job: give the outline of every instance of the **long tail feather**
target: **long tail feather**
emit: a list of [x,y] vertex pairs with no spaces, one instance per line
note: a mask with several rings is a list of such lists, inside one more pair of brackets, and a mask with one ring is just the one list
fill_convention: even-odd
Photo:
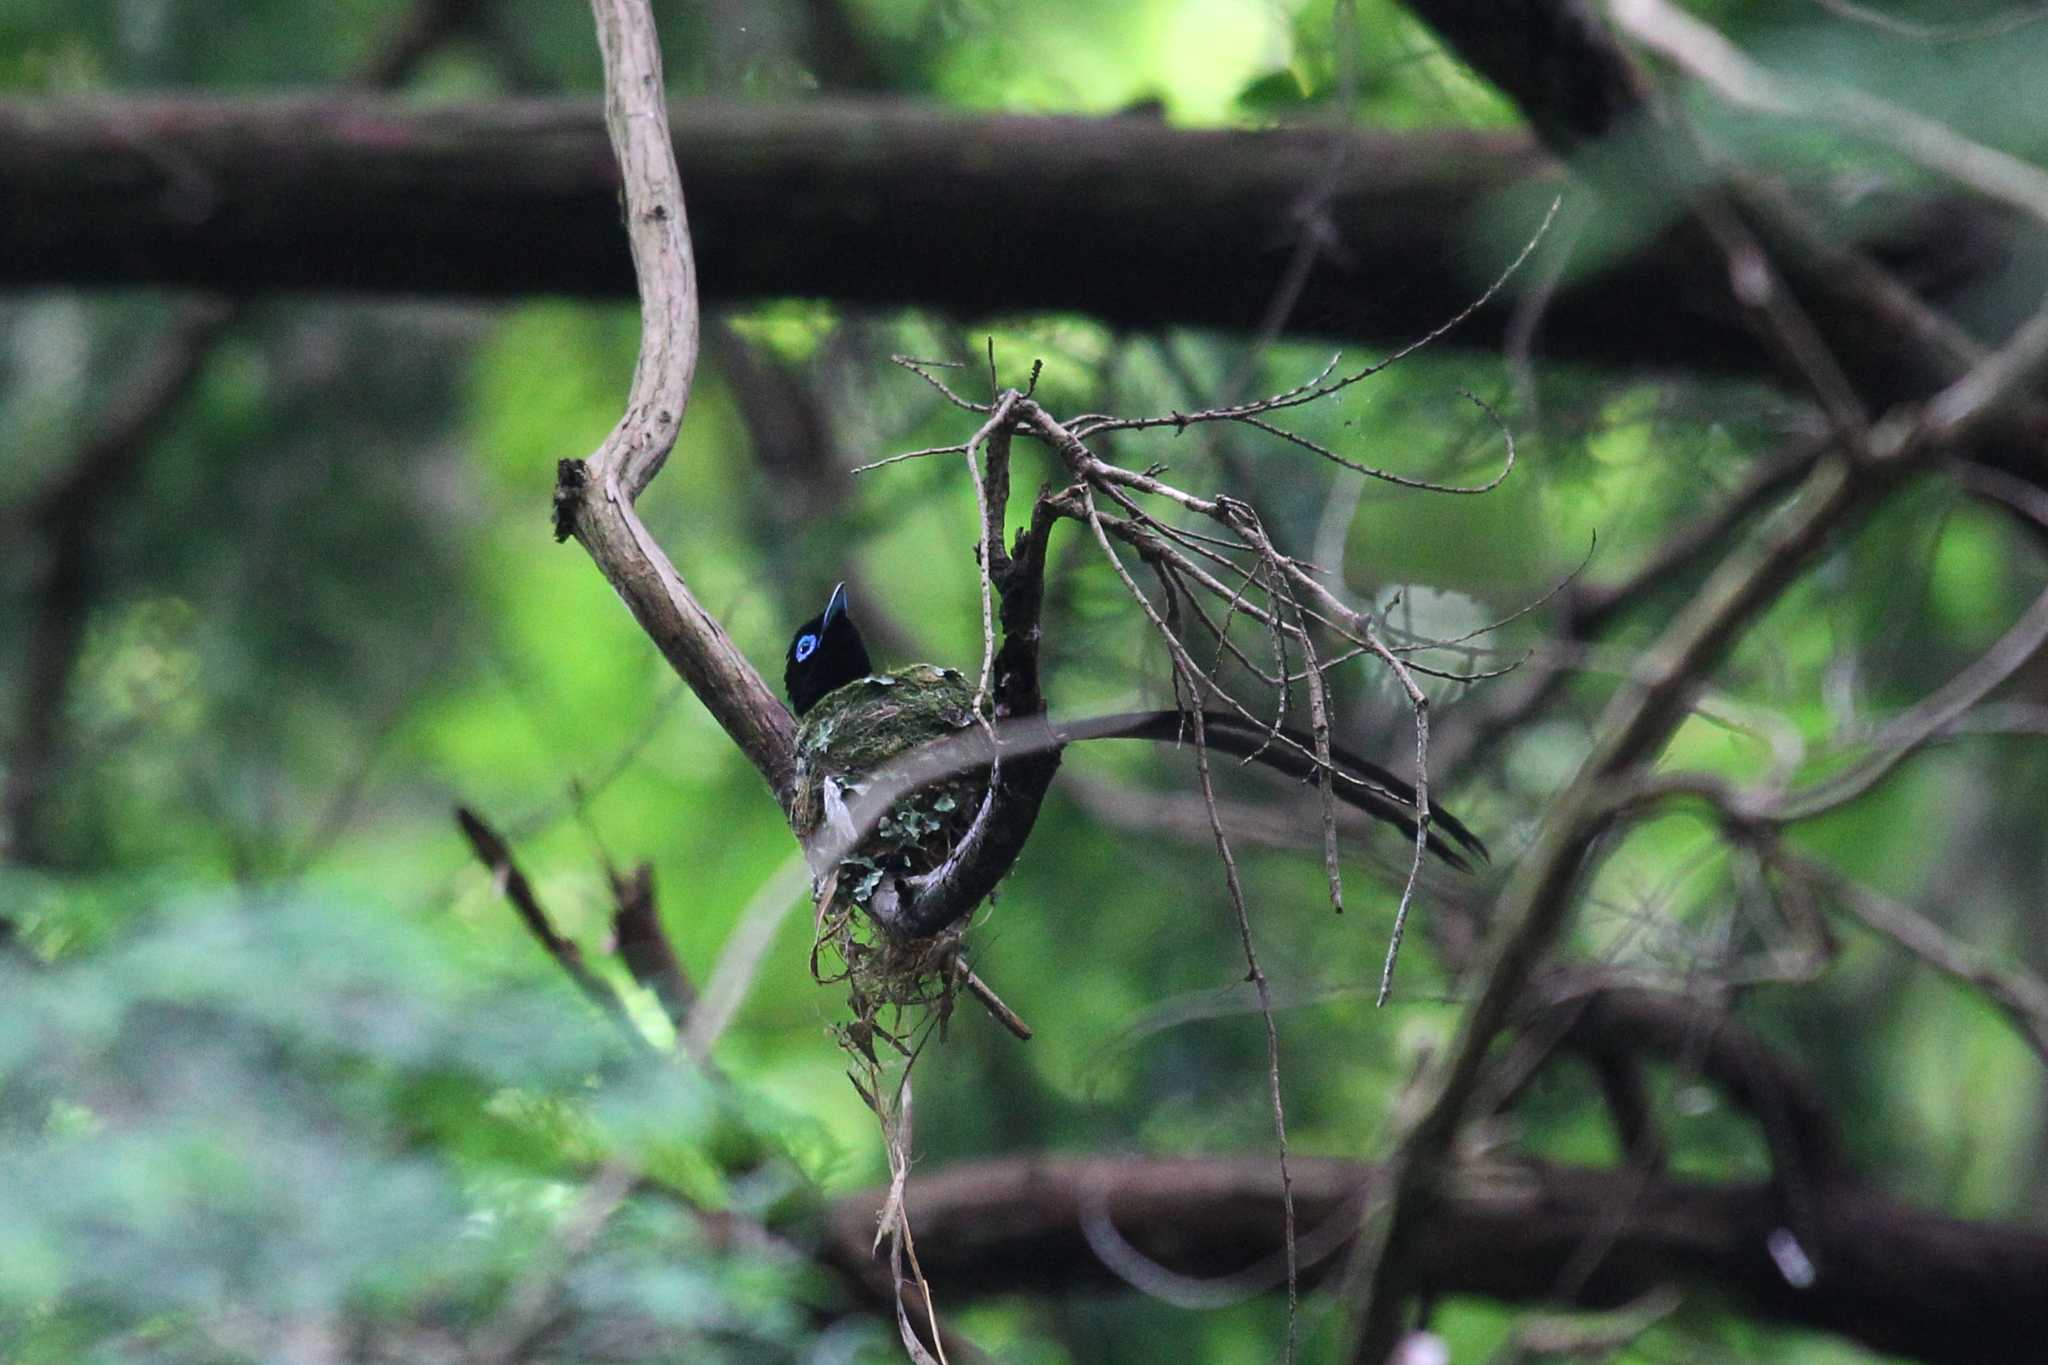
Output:
[[[1205,710],[1203,724],[1210,749],[1254,761],[1299,780],[1319,781],[1323,775],[1314,759],[1314,738],[1287,726],[1274,733],[1233,714]],[[1412,839],[1416,828],[1416,793],[1414,787],[1380,766],[1334,743],[1329,748],[1336,798],[1398,828]],[[1121,713],[1052,724],[1055,737],[1064,743],[1101,739],[1139,739],[1163,742],[1190,741],[1193,730],[1186,715],[1176,710]],[[1485,844],[1460,819],[1432,802],[1427,847],[1449,866],[1468,872],[1473,869],[1466,853],[1483,861],[1489,857]]]

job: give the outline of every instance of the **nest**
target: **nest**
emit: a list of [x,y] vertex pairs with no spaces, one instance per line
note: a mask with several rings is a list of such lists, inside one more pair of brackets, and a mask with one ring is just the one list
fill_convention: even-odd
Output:
[[[855,850],[828,867],[813,867],[818,908],[811,969],[820,984],[847,983],[854,1019],[842,1041],[871,1058],[874,1038],[881,1037],[907,1054],[902,1014],[918,1007],[932,1007],[943,1022],[963,975],[960,924],[925,938],[899,938],[882,930],[870,909],[878,892],[893,891],[895,883],[943,866],[966,833],[987,791],[988,769],[977,768],[941,777],[893,803]],[[856,798],[866,778],[901,753],[975,724],[972,690],[958,671],[918,664],[898,672],[872,675],[830,692],[807,713],[798,732],[792,825],[807,845],[830,823],[834,808]]]

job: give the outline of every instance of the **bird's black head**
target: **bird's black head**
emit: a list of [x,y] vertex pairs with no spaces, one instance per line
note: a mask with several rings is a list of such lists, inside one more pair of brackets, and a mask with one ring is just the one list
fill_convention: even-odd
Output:
[[829,692],[872,673],[873,665],[858,631],[847,612],[847,593],[843,582],[836,586],[824,611],[803,626],[794,637],[788,653],[785,672],[785,690],[794,712],[800,717]]

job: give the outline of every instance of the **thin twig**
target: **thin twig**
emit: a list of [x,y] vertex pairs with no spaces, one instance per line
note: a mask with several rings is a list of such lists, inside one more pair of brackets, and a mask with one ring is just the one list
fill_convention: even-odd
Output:
[[1028,1041],[1034,1036],[1033,1031],[1016,1012],[1009,1007],[981,978],[963,964],[961,968],[961,983],[1001,1025],[1021,1041]]
[[1299,1287],[1300,1271],[1297,1226],[1281,1080],[1279,1046],[1270,985],[1258,961],[1243,891],[1233,854],[1216,808],[1202,710],[1198,705],[1191,710],[1195,755],[1202,794],[1225,878],[1248,975],[1257,993],[1267,1052],[1268,1097],[1273,1118],[1282,1190],[1282,1209],[1288,1319],[1284,1360],[1292,1362],[1298,1347]]
[[2018,968],[2001,965],[1993,956],[1958,939],[1907,906],[1814,859],[1782,849],[1776,854],[1784,866],[1826,887],[1832,898],[1870,929],[1890,939],[1939,972],[1983,994],[2009,1020],[2029,1047],[2048,1064],[2048,984]]
[[1174,631],[1145,598],[1114,552],[1094,504],[1091,490],[1084,486],[1080,496],[1092,531],[1103,554],[1164,641],[1173,660],[1176,692],[1185,684],[1194,694],[1185,707],[1193,730],[1198,774],[1213,837],[1223,869],[1250,981],[1258,994],[1267,1043],[1269,1094],[1275,1125],[1283,1209],[1283,1237],[1287,1260],[1288,1318],[1286,1358],[1291,1363],[1298,1343],[1299,1274],[1295,1214],[1280,1077],[1277,1032],[1269,986],[1257,958],[1235,860],[1217,812],[1210,773],[1202,696],[1203,680]]
[[[1081,440],[1102,431],[1154,429],[1168,426],[1180,431],[1199,423],[1238,421],[1270,412],[1318,402],[1386,370],[1444,337],[1489,303],[1502,290],[1543,239],[1562,204],[1562,195],[1554,199],[1537,229],[1498,277],[1453,317],[1381,360],[1334,381],[1328,379],[1340,359],[1335,356],[1318,375],[1294,388],[1247,403],[1189,413],[1176,413],[1144,418],[1085,417],[1073,419],[1074,435]],[[1360,470],[1378,476],[1377,470]]]

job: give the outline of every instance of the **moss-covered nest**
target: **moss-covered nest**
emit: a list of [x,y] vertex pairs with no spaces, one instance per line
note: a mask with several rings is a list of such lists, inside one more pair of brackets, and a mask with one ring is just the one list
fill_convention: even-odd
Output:
[[[819,898],[812,971],[821,982],[848,981],[859,1032],[893,1033],[876,1016],[881,1007],[948,1003],[958,967],[959,925],[926,939],[899,939],[877,929],[870,908],[877,889],[887,880],[914,877],[943,865],[971,824],[987,790],[988,770],[978,767],[940,779],[895,802],[865,839],[832,868],[815,868]],[[974,725],[972,689],[956,670],[920,664],[897,672],[872,675],[830,692],[807,713],[798,731],[792,824],[807,843],[827,821],[827,784],[837,783],[841,799],[851,805],[867,777],[900,753]]]
[[[825,820],[825,778],[837,778],[846,789],[900,753],[973,725],[973,691],[958,671],[915,662],[900,673],[872,673],[824,695],[806,715],[797,732],[797,798],[790,820],[807,840]],[[931,794],[937,797],[964,783],[958,780],[917,792],[897,805],[908,806]]]
[[[914,665],[899,672],[871,675],[840,687],[819,700],[805,716],[797,733],[796,782],[792,821],[798,835],[808,839],[823,823],[825,779],[835,777],[850,798],[864,776],[910,748],[954,733],[973,723],[971,690],[959,671],[927,665]],[[929,859],[935,847],[914,828],[922,823],[951,826],[951,818],[916,819],[957,816],[969,789],[977,802],[986,780],[983,773],[965,773],[918,791],[895,805],[873,838],[861,845],[860,854],[870,857],[899,856],[911,861],[899,870],[912,874],[928,870],[944,858]]]

